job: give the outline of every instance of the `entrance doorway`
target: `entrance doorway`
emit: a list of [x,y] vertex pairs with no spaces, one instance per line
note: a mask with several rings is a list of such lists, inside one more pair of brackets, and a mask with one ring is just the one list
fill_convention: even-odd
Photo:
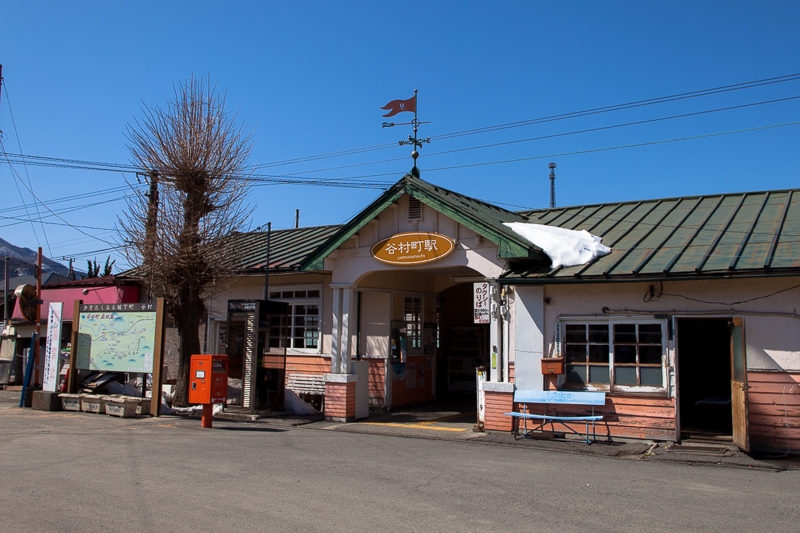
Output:
[[681,439],[732,440],[731,365],[731,332],[729,319],[677,319],[678,381]]
[[474,323],[472,283],[463,283],[447,289],[438,295],[440,342],[439,356],[437,362],[437,395],[440,400],[451,401],[464,398],[474,403],[477,388],[476,375],[476,368],[482,366],[487,368],[490,363],[489,350],[490,325]]

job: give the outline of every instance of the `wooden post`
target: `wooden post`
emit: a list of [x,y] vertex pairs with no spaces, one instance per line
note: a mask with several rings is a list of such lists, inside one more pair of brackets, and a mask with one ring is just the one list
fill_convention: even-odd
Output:
[[67,376],[67,393],[75,393],[77,370],[76,366],[77,358],[77,352],[79,335],[80,317],[80,307],[82,304],[82,300],[75,300],[73,307],[73,317],[71,339],[71,347],[69,363],[69,368]]
[[165,303],[164,298],[158,298],[156,304],[156,328],[153,358],[153,367],[151,397],[151,405],[150,412],[152,416],[160,417],[160,411],[162,387],[163,378],[162,373],[163,361],[165,313]]

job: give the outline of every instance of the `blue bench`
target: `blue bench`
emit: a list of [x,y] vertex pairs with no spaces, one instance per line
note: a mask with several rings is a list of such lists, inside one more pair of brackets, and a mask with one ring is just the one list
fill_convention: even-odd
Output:
[[[514,418],[513,431],[515,439],[532,437],[534,431],[540,430],[548,424],[559,423],[571,432],[583,438],[582,442],[590,443],[595,441],[595,423],[602,420],[603,416],[594,414],[595,406],[601,406],[605,404],[605,392],[553,391],[542,391],[519,389],[514,392],[514,402],[522,405],[522,412],[503,413]],[[547,404],[568,405],[576,405],[591,406],[591,415],[579,416],[561,416],[547,415]],[[571,428],[566,422],[586,422],[586,429],[585,436]],[[528,413],[528,404],[544,404],[544,414],[540,415]],[[539,421],[539,425],[529,430],[527,424],[528,420]],[[524,428],[521,437],[519,431],[519,419],[523,421]],[[590,421],[592,426],[592,439],[589,438],[589,425]]]

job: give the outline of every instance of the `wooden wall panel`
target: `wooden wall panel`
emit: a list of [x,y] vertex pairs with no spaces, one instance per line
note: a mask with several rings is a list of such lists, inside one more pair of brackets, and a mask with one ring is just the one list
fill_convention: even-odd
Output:
[[386,359],[367,359],[369,363],[369,398],[371,404],[385,405],[385,387]]
[[[595,426],[598,440],[610,438],[635,438],[671,441],[675,439],[675,404],[673,398],[655,398],[647,396],[614,396],[606,395],[606,404],[595,408],[595,414],[603,415],[604,419]],[[591,406],[563,405],[547,405],[547,414],[563,416],[591,414]],[[543,414],[545,405],[529,404],[529,412],[536,414]],[[549,431],[565,431],[559,423],[544,427]],[[585,431],[585,423],[576,423],[569,426],[581,433]],[[515,410],[519,410],[520,406],[515,404]]]
[[748,415],[751,446],[757,449],[780,451],[800,452],[800,373],[776,372],[748,372]]

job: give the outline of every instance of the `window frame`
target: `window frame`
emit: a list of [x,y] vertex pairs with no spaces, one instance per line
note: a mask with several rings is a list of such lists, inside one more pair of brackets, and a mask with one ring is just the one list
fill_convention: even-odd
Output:
[[[557,337],[556,341],[557,355],[565,357],[565,370],[562,389],[627,393],[654,393],[663,394],[669,391],[669,336],[668,319],[644,317],[621,317],[598,318],[590,317],[564,317],[559,319],[556,324]],[[616,363],[615,342],[615,325],[634,324],[638,326],[652,324],[661,326],[661,386],[647,385],[629,385],[616,383],[616,366],[624,366],[637,368],[638,381],[642,380],[638,368],[656,368],[656,364],[642,364],[637,356],[637,362],[633,365],[625,363]],[[567,381],[566,368],[571,364],[566,359],[566,348],[567,342],[566,329],[567,325],[586,325],[588,330],[589,325],[608,325],[608,362],[609,384],[588,383],[584,385]],[[636,345],[654,345],[651,343],[640,343],[637,335]],[[587,352],[587,361],[584,366],[591,366]],[[606,366],[595,362],[595,366]],[[587,345],[590,344],[587,333]],[[587,371],[587,382],[589,377]]]
[[[273,301],[284,302],[289,304],[290,313],[288,317],[288,322],[289,332],[288,338],[290,342],[286,349],[286,354],[303,355],[317,355],[321,353],[323,337],[322,331],[323,313],[323,295],[324,293],[322,284],[301,284],[297,285],[270,285],[268,299]],[[295,323],[296,316],[308,316],[307,314],[299,315],[295,315],[295,306],[305,306],[309,305],[318,305],[317,336],[317,348],[293,347],[295,338],[295,327],[301,327],[312,329],[305,326],[297,326]],[[313,291],[315,290],[319,291],[319,297],[290,298],[276,297],[270,297],[275,293],[282,293],[286,291],[291,291],[294,293],[298,291]]]

